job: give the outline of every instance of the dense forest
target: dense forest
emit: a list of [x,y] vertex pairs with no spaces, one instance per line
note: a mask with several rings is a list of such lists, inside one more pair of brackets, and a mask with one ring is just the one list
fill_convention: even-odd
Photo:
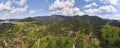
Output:
[[79,16],[78,15],[74,16],[67,16],[57,15],[53,15],[51,16],[46,16],[30,17],[23,19],[9,19],[10,22],[1,22],[5,20],[1,20],[0,23],[1,21],[0,26],[0,48],[120,48],[120,22],[116,20],[103,19],[99,17],[95,16],[91,16],[87,15]]

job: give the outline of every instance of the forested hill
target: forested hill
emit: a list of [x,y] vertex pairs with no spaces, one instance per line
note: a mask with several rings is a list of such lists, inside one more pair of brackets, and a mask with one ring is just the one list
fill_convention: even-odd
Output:
[[79,19],[84,20],[89,20],[98,21],[98,23],[100,19],[102,21],[108,23],[111,25],[120,27],[120,25],[119,20],[115,20],[107,19],[103,19],[99,17],[95,16],[84,15],[82,16],[77,15],[75,16],[71,16],[57,15],[52,15],[50,16],[40,16],[34,17],[30,17],[23,19],[15,19],[17,20],[13,19],[15,20],[11,19],[10,21],[20,21],[27,22],[32,21],[36,21],[40,22],[44,24],[48,24],[46,25],[57,23],[71,18]]
[[70,16],[66,16],[58,15],[52,15],[50,16],[41,16],[33,17],[34,19],[43,23],[47,24],[51,24],[59,22],[67,19],[72,18]]
[[[16,21],[25,22],[30,22],[28,21],[32,22],[30,21],[36,21],[46,24],[51,24],[60,22],[66,20],[70,18],[76,18],[74,17],[78,18],[77,17],[80,19],[84,20],[89,19],[93,19],[95,21],[97,19],[101,19],[105,22],[113,24],[111,23],[118,23],[119,25],[119,20],[115,20],[107,19],[103,19],[99,17],[95,16],[84,15],[80,16],[78,15],[74,16],[70,16],[58,15],[52,15],[50,16],[42,16],[30,17],[22,19],[7,19],[7,20],[8,21],[12,21],[12,22]],[[6,20],[0,20],[0,22],[2,22],[6,21]],[[117,26],[119,26],[118,24]]]
[[[91,16],[87,15],[79,16],[78,15],[74,16],[67,16],[57,15],[53,15],[51,16],[46,16],[30,17],[22,19],[18,19],[8,20],[6,21],[10,21],[11,20],[12,22],[5,23],[7,22],[0,23],[0,48],[120,48],[120,22],[116,20],[113,20],[103,19],[99,17],[95,16]],[[0,20],[3,21],[5,20]]]

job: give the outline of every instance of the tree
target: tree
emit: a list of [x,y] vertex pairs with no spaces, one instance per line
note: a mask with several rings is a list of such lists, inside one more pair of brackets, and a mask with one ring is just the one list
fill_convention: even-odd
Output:
[[120,44],[116,44],[119,43],[120,43],[120,38],[119,34],[120,32],[120,28],[119,27],[111,26],[107,24],[101,29],[102,35],[102,36],[104,40],[103,42],[107,43],[108,47],[108,48],[113,47],[118,47],[116,48],[120,47],[120,46],[116,46],[119,45],[120,45]]

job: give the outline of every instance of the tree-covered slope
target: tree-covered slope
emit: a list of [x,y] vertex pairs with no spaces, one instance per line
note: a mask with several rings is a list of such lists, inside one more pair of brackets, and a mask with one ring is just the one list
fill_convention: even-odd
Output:
[[120,46],[120,28],[119,27],[111,26],[107,24],[105,25],[104,26],[101,30],[103,39],[104,39],[102,43],[103,43],[103,47],[108,48],[120,48],[119,44]]
[[68,16],[58,15],[52,15],[50,16],[42,16],[34,17],[34,19],[38,21],[48,25],[51,24],[57,23],[67,19],[72,17]]
[[98,17],[94,16],[90,16],[86,15],[80,16],[77,15],[72,17],[58,16],[51,16],[51,18],[47,16],[48,17],[43,17],[27,18],[18,20],[14,22],[6,23],[0,23],[0,48],[120,48],[120,33],[119,22],[115,21],[112,21],[110,22]]

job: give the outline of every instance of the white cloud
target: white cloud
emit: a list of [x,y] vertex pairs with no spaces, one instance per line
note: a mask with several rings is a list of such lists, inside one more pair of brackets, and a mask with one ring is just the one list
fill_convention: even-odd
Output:
[[94,2],[90,4],[84,6],[84,8],[91,8],[95,6],[99,6]]
[[13,2],[8,1],[5,3],[0,3],[0,11],[6,10],[10,10],[11,6],[11,3]]
[[7,12],[0,13],[0,20],[3,19],[1,20],[10,19],[20,19],[24,18],[29,17],[28,15],[18,14],[10,14],[10,13],[6,11]]
[[96,15],[96,14],[98,11],[98,9],[86,9],[88,10],[84,10],[86,14],[91,15]]
[[83,10],[88,14],[91,15],[97,15],[101,13],[106,13],[104,12],[108,13],[112,13],[117,12],[117,11],[114,6],[110,5],[105,5],[107,6],[102,6],[98,8],[92,9]]
[[19,7],[15,8],[10,12],[13,14],[18,13],[18,14],[26,11],[28,7],[29,6],[25,6],[23,7]]
[[74,0],[67,0],[65,1],[57,0],[52,4],[51,4],[49,9],[52,10],[60,9],[68,7],[73,7],[75,2]]
[[111,19],[120,20],[120,14],[116,14],[110,15],[111,14],[107,14],[103,15],[99,15],[99,17],[106,19]]
[[117,4],[119,0],[100,0],[101,2],[105,4],[109,4],[116,5]]
[[92,1],[90,0],[83,0],[86,2]]
[[75,0],[63,0],[65,1],[61,0],[56,0],[54,3],[49,6],[49,10],[51,11],[51,14],[55,14],[66,15],[83,15],[84,13],[80,11],[80,9],[76,7],[74,7],[75,3]]
[[110,5],[106,6],[103,6],[99,8],[99,11],[108,12],[116,12],[117,11],[114,6]]
[[[29,6],[26,4],[27,0],[26,1],[25,0],[9,0],[5,2],[2,2],[0,3],[0,11],[1,12],[0,15],[2,15],[2,16],[0,16],[0,17],[2,17],[2,19],[7,19],[7,18],[10,18],[18,14],[22,14],[23,12],[26,12]],[[20,4],[17,4],[17,3],[20,3]],[[14,6],[15,4],[16,6]],[[16,16],[17,17],[17,16]],[[0,18],[1,19],[1,18]]]
[[21,7],[22,6],[28,1],[26,0],[21,0],[20,3]]
[[20,6],[22,6],[26,5],[27,1],[28,0],[13,0],[11,1]]
[[73,13],[75,15],[84,15],[84,13],[82,11],[81,12],[79,8],[75,7],[74,6]]
[[29,14],[33,14],[36,13],[36,10],[31,10],[30,9]]

